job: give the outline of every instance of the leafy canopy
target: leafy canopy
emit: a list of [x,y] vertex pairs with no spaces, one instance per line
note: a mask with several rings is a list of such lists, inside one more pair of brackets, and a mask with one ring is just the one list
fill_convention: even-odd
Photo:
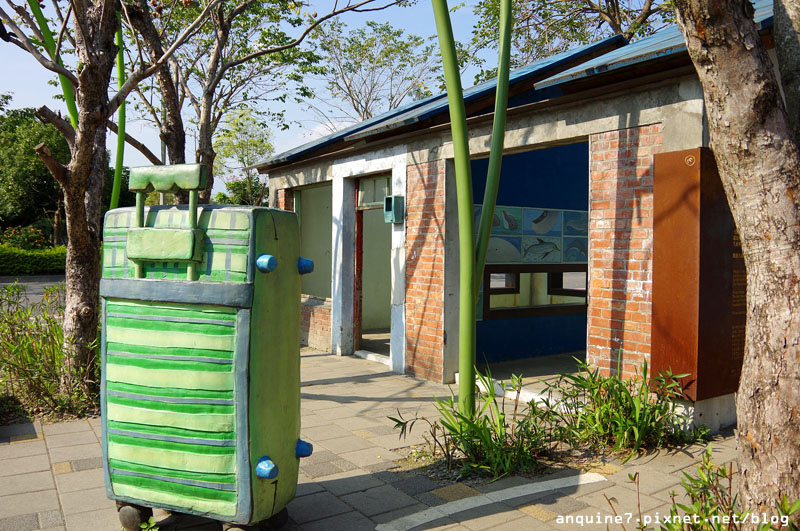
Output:
[[256,170],[250,168],[273,152],[269,128],[255,117],[254,113],[247,108],[230,113],[214,137],[214,148],[218,154],[214,164],[214,173],[225,178],[226,193],[218,193],[215,199],[218,203],[233,204],[242,204],[258,206],[264,204],[268,197],[268,186],[266,179],[262,180]]
[[[612,35],[619,34],[630,40],[650,34],[672,21],[674,17],[668,0],[514,0],[512,5],[514,25],[512,36],[512,68],[530,64],[542,58]],[[499,26],[500,0],[481,0],[473,7],[479,21],[473,30],[471,46],[474,64],[483,67],[483,60],[476,55],[479,50],[496,49]],[[475,81],[481,81],[495,77],[494,69],[482,69]]]
[[60,133],[51,125],[44,124],[34,117],[34,109],[6,109],[9,99],[0,96],[0,144],[0,222],[4,225],[27,225],[44,216],[46,211],[55,210],[61,190],[52,175],[34,151],[34,146],[44,142],[58,161],[64,164],[70,160],[70,154],[68,144]]

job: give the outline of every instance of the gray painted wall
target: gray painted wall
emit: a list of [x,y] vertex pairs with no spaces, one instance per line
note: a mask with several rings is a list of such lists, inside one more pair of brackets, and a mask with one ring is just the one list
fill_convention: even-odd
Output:
[[389,329],[391,321],[391,224],[384,223],[382,210],[364,210],[363,215],[363,224],[364,230],[363,241],[362,298],[362,330],[383,329]]
[[331,224],[332,186],[328,184],[295,190],[295,209],[299,212],[301,228],[301,256],[313,259],[315,267],[313,273],[302,277],[302,293],[330,299],[331,293]]

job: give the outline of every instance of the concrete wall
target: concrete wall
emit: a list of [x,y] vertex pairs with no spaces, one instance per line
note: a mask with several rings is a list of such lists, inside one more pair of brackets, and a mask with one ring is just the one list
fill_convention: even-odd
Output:
[[[590,161],[604,163],[603,177],[590,180],[591,232],[598,245],[590,246],[590,279],[602,279],[589,289],[589,318],[609,319],[589,324],[590,361],[609,366],[616,357],[619,342],[611,340],[623,333],[624,372],[649,354],[649,322],[634,321],[632,312],[649,315],[649,302],[633,300],[649,289],[646,278],[633,278],[633,272],[649,273],[652,238],[646,226],[652,197],[652,148],[670,151],[705,145],[707,137],[701,88],[693,75],[605,95],[600,99],[545,106],[509,111],[505,150],[510,153],[562,144],[590,141]],[[458,363],[458,241],[452,161],[452,145],[448,128],[442,127],[398,140],[369,144],[345,156],[334,154],[275,172],[270,176],[271,198],[280,198],[279,190],[327,180],[379,171],[389,158],[403,156],[402,171],[394,165],[393,179],[400,175],[408,182],[393,183],[393,190],[406,190],[407,217],[405,227],[400,226],[405,249],[398,247],[398,227],[393,228],[392,259],[392,344],[394,369],[437,381],[452,382]],[[487,157],[490,145],[491,119],[470,119],[470,150],[474,157]],[[393,355],[402,329],[405,356],[402,368],[396,365],[401,358]],[[346,314],[342,314],[343,332],[337,332],[335,288],[332,335],[346,334]],[[636,141],[653,134],[654,145],[640,146]],[[343,275],[339,283],[352,285],[352,276]],[[606,198],[606,194],[618,194],[618,199]],[[604,309],[614,313],[603,318]],[[621,326],[610,321],[631,322]],[[404,280],[402,292],[398,282]]]

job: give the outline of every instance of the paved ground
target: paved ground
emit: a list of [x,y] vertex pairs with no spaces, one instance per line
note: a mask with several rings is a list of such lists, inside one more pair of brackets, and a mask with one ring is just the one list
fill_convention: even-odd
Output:
[[[480,485],[435,481],[411,471],[401,471],[394,462],[402,457],[399,448],[419,442],[420,426],[407,441],[400,441],[387,416],[400,412],[434,414],[432,396],[449,396],[447,387],[392,374],[382,364],[355,358],[343,358],[308,350],[302,354],[302,438],[314,442],[314,456],[302,460],[297,497],[289,506],[291,520],[286,528],[307,530],[426,529],[478,530],[485,529],[535,530],[606,529],[606,524],[579,526],[576,520],[611,516],[605,496],[616,501],[619,514],[637,512],[636,489],[627,475],[639,471],[641,482],[640,508],[647,514],[667,514],[671,491],[678,490],[682,471],[694,467],[704,448],[698,445],[682,451],[665,451],[633,460],[623,466],[618,462],[596,463],[588,471],[566,470],[535,480],[512,477]],[[38,422],[0,427],[0,531],[52,530],[108,531],[120,529],[113,503],[106,498],[102,472],[99,419],[42,425]],[[732,436],[714,441],[715,462],[722,463],[733,459],[736,450]],[[219,524],[194,522],[180,528],[196,531],[219,531]]]
[[15,281],[26,286],[26,294],[30,303],[41,301],[45,288],[61,283],[65,281],[65,275],[36,275],[34,276],[0,276],[0,289],[5,285],[14,283]]

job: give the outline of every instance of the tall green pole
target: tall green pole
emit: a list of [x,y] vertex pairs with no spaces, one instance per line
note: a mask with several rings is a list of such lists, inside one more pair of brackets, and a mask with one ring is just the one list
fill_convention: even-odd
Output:
[[[114,209],[118,207],[120,194],[123,162],[125,143],[125,127],[126,123],[125,100],[123,99],[118,109],[118,120],[117,143],[114,177],[110,205],[110,209]],[[121,26],[116,35],[116,43],[118,48],[117,63],[118,89],[122,87],[126,78],[124,64],[124,44]]]
[[502,0],[500,8],[500,40],[494,117],[489,161],[486,184],[476,246],[476,259],[474,287],[474,300],[476,305],[486,260],[493,218],[497,200],[504,143],[508,98],[510,59],[510,46],[512,27],[512,9],[510,0]]
[[457,190],[459,238],[459,301],[459,390],[458,395],[459,411],[470,418],[474,412],[475,366],[475,328],[474,275],[475,259],[474,255],[473,202],[472,181],[465,109],[454,39],[446,0],[432,0],[444,70],[449,106]]
[[[42,12],[41,8],[36,0],[28,0],[28,4],[38,25],[44,41],[44,45],[52,60],[61,66],[64,66],[60,56],[56,56],[56,45],[47,21]],[[77,130],[78,124],[78,113],[73,88],[69,80],[64,76],[59,73],[59,79],[72,127]]]
[[512,15],[511,0],[501,0],[500,40],[495,110],[488,172],[477,245],[475,246],[473,219],[473,193],[466,116],[454,39],[446,0],[432,0],[445,76],[449,107],[456,177],[458,213],[460,273],[459,292],[459,411],[466,416],[473,416],[475,407],[474,395],[475,387],[475,323],[477,299],[486,258],[492,223],[497,197],[504,141],[508,95]]

